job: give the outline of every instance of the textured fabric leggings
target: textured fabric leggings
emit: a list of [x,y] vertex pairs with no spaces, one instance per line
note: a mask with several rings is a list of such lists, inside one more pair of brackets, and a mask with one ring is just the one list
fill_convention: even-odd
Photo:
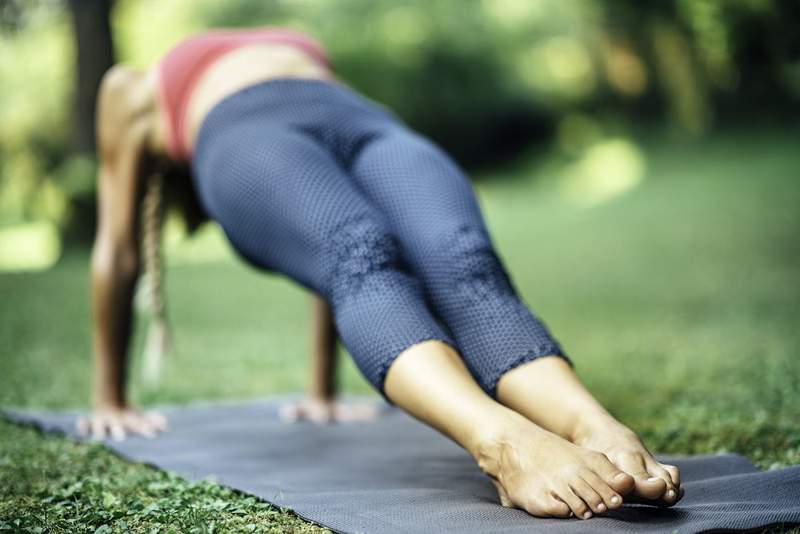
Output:
[[407,128],[397,117],[383,107],[335,82],[288,78],[262,82],[239,91],[218,103],[204,120],[196,142],[192,172],[202,202],[211,217],[219,223],[237,252],[256,267],[285,275],[324,297],[331,307],[338,336],[365,377],[382,393],[385,376],[395,357],[412,344],[437,338],[458,350],[479,385],[492,396],[502,374],[520,364],[545,355],[563,355],[558,344],[519,297],[491,243],[469,181],[455,163],[433,143]]

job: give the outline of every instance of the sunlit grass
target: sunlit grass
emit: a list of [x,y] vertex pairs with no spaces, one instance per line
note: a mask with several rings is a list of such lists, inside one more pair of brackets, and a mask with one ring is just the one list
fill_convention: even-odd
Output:
[[593,205],[609,201],[639,185],[645,176],[646,165],[645,158],[638,146],[629,140],[620,138],[602,141],[589,146],[576,162],[566,168],[563,172],[562,191],[570,200],[580,205]]
[[49,269],[57,262],[61,253],[61,241],[56,226],[46,222],[40,222],[0,227],[0,271],[37,271]]

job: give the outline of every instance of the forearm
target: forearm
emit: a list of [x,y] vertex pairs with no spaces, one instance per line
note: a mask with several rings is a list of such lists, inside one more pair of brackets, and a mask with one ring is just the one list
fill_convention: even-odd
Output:
[[132,299],[138,272],[135,262],[127,253],[98,245],[93,253],[91,274],[94,368],[93,400],[95,405],[126,406],[126,359],[132,324]]

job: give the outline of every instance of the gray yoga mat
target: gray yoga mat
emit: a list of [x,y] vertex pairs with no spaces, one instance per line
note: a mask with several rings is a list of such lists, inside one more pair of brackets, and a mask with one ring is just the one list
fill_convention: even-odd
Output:
[[[376,533],[503,533],[572,532],[584,534],[604,532],[693,532],[730,529],[752,529],[780,523],[800,523],[800,466],[761,472],[740,455],[661,458],[681,467],[685,498],[673,508],[632,505],[588,521],[534,518],[522,511],[500,507],[493,487],[466,452],[433,430],[397,410],[387,408],[377,421],[319,426],[308,423],[285,424],[278,420],[277,409],[287,397],[273,397],[255,401],[221,404],[197,404],[162,409],[170,419],[171,431],[152,440],[134,437],[119,443],[108,441],[107,446],[124,457],[178,473],[191,480],[213,475],[219,483],[293,510],[299,515],[337,531]],[[6,414],[14,420],[35,424],[47,431],[60,431],[74,437],[75,413],[58,413],[10,411]]]

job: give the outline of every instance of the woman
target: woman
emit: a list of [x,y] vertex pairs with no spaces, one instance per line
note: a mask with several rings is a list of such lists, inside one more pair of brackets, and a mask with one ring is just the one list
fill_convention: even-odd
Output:
[[[154,232],[160,186],[158,169],[168,164],[190,170],[189,186],[241,256],[260,269],[282,273],[320,296],[320,309],[330,309],[337,333],[364,375],[387,400],[450,437],[467,450],[496,486],[501,503],[540,516],[587,518],[621,506],[623,498],[671,506],[681,497],[678,468],[658,463],[634,433],[613,418],[580,383],[556,341],[520,299],[494,250],[467,177],[436,145],[408,129],[396,116],[336,81],[323,49],[308,36],[282,28],[202,33],[179,44],[146,73],[116,66],[104,79],[99,96],[99,226],[91,263],[96,363],[95,411],[84,427],[122,438],[126,431],[151,434],[164,428],[164,421],[128,406],[124,389],[124,361],[130,333],[131,300],[139,269],[138,205],[145,198],[144,250],[149,271],[157,271]],[[164,339],[163,304],[156,298],[156,341]],[[319,347],[331,345],[322,321]],[[174,187],[180,180],[168,175],[163,186]],[[323,385],[317,390],[324,399],[331,391]]]

